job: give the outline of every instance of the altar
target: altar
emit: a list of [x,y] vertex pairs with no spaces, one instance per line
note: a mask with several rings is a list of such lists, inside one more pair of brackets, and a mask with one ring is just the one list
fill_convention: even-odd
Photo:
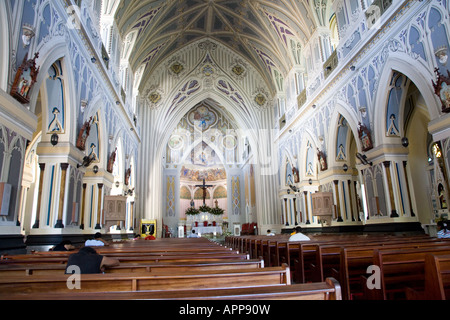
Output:
[[192,230],[194,230],[196,234],[200,234],[201,235],[206,234],[210,234],[211,233],[217,235],[222,235],[222,227],[220,226],[200,226],[196,227],[192,227]]

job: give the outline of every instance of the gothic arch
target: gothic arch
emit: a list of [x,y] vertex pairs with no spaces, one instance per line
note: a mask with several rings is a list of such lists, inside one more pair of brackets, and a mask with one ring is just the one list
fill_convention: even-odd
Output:
[[385,133],[387,110],[387,106],[389,97],[388,93],[390,85],[390,81],[394,72],[400,72],[412,81],[417,87],[424,99],[427,106],[431,121],[439,117],[439,105],[437,96],[435,96],[431,81],[436,76],[423,66],[405,54],[390,53],[389,57],[380,76],[379,84],[373,106],[372,115],[373,123],[374,145],[379,145],[391,142]]
[[[344,102],[338,101],[335,108],[330,120],[331,128],[334,124],[338,124],[341,115],[346,120],[350,130],[353,135],[355,139],[357,150],[361,153],[362,147],[361,142],[358,138],[358,121],[354,113],[348,111],[352,109],[348,106],[346,106]],[[337,146],[338,132],[338,128],[336,125],[335,130],[329,130],[328,149],[328,162],[329,166],[338,165],[336,158],[336,154],[338,153]],[[350,157],[355,155],[347,155],[347,162]],[[346,143],[349,143],[348,139]]]
[[[77,137],[76,129],[77,117],[78,117],[76,105],[76,91],[74,85],[75,81],[73,76],[72,63],[68,48],[62,38],[56,38],[54,41],[53,39],[44,45],[39,53],[40,55],[37,61],[37,65],[40,66],[40,71],[30,96],[30,109],[34,114],[39,93],[44,84],[45,81],[48,76],[48,71],[52,66],[56,62],[60,60],[63,73],[64,73],[64,99],[66,114],[65,131],[64,135],[66,141],[76,141]],[[43,119],[47,119],[47,115],[43,107],[42,114]],[[43,141],[49,141],[50,137],[43,134]]]

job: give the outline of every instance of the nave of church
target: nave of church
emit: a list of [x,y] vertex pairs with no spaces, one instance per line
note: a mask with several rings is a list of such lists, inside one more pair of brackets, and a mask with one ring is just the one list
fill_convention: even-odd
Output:
[[[389,237],[421,237],[434,241],[442,230],[438,225],[448,220],[450,153],[449,1],[445,0],[401,1],[360,0],[309,1],[285,0],[141,0],[1,0],[0,4],[0,252],[4,257],[45,251],[67,239],[78,248],[99,231],[108,241],[131,245],[134,235],[157,237],[155,241],[176,247],[194,233],[202,237],[200,244],[212,240],[242,253],[252,255],[253,246],[235,248],[230,239],[264,239],[269,230],[282,242],[298,227],[314,241],[337,244],[348,236],[371,241],[398,241]],[[286,262],[294,283],[299,279],[299,265],[288,256],[269,266],[281,268]],[[325,283],[326,278],[343,279],[333,271],[324,278],[315,275],[309,283]],[[263,250],[250,258],[258,259]],[[265,267],[271,259],[267,253]]]

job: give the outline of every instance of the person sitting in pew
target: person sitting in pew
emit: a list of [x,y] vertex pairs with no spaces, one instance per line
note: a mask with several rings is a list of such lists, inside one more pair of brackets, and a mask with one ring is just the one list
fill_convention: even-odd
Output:
[[292,235],[289,239],[289,241],[310,241],[310,238],[305,235],[302,233],[301,232],[301,227],[297,226],[295,229],[295,234]]
[[275,236],[275,232],[274,234],[269,228],[267,231],[267,234],[265,235],[270,236]]
[[[121,263],[117,259],[103,256],[98,254],[96,250],[91,247],[83,247],[78,252],[73,254],[69,256],[67,264],[65,274],[73,274],[75,269],[81,273],[79,274],[96,274],[103,273],[107,267],[117,266]],[[79,270],[76,269],[79,268]]]
[[70,251],[75,250],[75,248],[70,240],[65,240],[63,241],[57,245],[50,249],[50,251]]
[[109,243],[103,239],[102,238],[102,234],[99,232],[98,232],[94,235],[94,239],[92,240],[88,240],[85,242],[85,246],[95,247],[96,246],[109,246]]
[[437,231],[438,229],[437,236],[439,238],[450,238],[450,230],[448,230],[448,221],[438,221],[437,226]]

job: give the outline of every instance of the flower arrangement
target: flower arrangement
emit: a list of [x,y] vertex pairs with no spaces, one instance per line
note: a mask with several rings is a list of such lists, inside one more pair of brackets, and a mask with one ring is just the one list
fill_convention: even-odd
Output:
[[210,214],[217,216],[223,215],[224,214],[224,210],[222,208],[216,207],[217,208],[212,208],[210,212]]
[[199,210],[194,208],[195,207],[190,207],[186,210],[185,214],[188,215],[197,215],[201,212]]
[[212,211],[211,207],[210,207],[206,205],[201,205],[203,206],[200,206],[198,210],[203,213],[211,213],[211,209]]

